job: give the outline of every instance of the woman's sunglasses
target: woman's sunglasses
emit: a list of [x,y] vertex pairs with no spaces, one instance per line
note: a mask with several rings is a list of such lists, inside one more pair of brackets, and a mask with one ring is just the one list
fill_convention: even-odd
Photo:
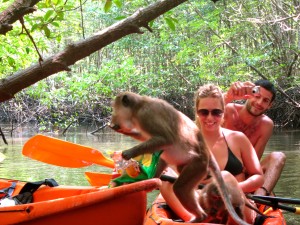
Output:
[[223,113],[223,110],[219,109],[208,110],[206,109],[199,109],[197,112],[198,115],[203,117],[207,117],[209,114],[210,112],[212,116],[217,117],[221,117]]

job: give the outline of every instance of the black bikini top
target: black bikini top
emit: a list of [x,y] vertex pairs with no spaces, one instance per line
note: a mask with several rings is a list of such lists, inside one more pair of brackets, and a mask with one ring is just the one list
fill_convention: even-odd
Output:
[[224,169],[225,170],[229,172],[233,175],[235,176],[241,173],[242,173],[244,168],[242,163],[240,161],[233,153],[229,147],[226,139],[224,134],[223,132],[223,136],[227,146],[228,152],[228,160],[226,165]]

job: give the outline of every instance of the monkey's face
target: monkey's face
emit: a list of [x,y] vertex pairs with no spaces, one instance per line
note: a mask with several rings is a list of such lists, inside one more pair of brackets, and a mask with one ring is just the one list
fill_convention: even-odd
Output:
[[132,113],[127,108],[123,107],[113,107],[113,111],[111,121],[109,127],[113,129],[118,132],[123,133],[127,133],[131,131],[133,127],[131,120],[131,115]]
[[117,96],[115,100],[112,104],[112,109],[113,109],[111,121],[109,127],[113,129],[118,132],[126,135],[137,134],[138,132],[135,128],[133,120],[133,110],[130,104],[128,104],[128,96],[124,94],[121,94]]

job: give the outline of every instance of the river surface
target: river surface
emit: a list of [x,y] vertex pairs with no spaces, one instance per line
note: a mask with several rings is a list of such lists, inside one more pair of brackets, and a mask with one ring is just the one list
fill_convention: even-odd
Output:
[[[24,128],[13,133],[12,137],[6,134],[8,145],[4,144],[0,137],[0,152],[6,156],[5,160],[0,163],[0,177],[17,179],[25,181],[35,181],[42,180],[46,178],[54,178],[59,184],[68,185],[81,185],[85,186],[89,185],[84,175],[85,171],[100,172],[111,172],[111,169],[96,165],[80,168],[65,168],[47,164],[34,160],[22,155],[22,148],[26,141],[37,133],[28,129]],[[275,189],[277,196],[284,197],[288,197],[300,199],[300,167],[298,166],[300,162],[300,130],[282,130],[275,131],[266,148],[265,154],[275,151],[283,151],[287,157],[286,165],[279,181]],[[85,129],[78,128],[68,132],[65,136],[52,133],[44,133],[44,135],[55,137],[75,143],[94,148],[102,152],[122,150],[126,149],[136,144],[136,142],[126,136],[115,133],[108,129],[94,135],[87,133]],[[300,216],[289,212],[284,212],[288,225],[295,225],[300,224]],[[157,190],[149,194],[148,202],[151,203],[157,194]],[[65,161],[69,160],[66,156]]]

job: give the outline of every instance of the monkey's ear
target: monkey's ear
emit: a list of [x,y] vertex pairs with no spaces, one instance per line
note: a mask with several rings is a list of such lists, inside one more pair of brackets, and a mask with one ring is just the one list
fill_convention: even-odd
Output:
[[122,103],[125,107],[129,107],[131,104],[129,103],[131,103],[129,98],[128,95],[124,95],[122,99]]

